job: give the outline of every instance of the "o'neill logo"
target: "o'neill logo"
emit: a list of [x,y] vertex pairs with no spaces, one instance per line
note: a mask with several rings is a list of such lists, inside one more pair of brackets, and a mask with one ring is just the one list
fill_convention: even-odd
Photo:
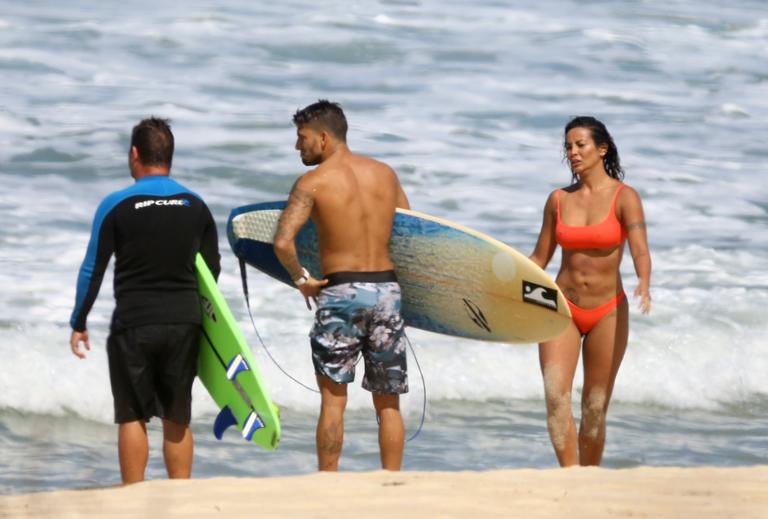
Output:
[[479,327],[487,331],[487,332],[491,332],[487,319],[482,311],[479,306],[470,300],[463,297],[463,299],[465,310],[472,321]]
[[557,293],[556,289],[546,287],[530,282],[523,280],[523,301],[554,310],[557,311]]
[[134,208],[136,210],[152,206],[181,206],[185,207],[190,205],[190,201],[186,199],[159,199],[155,200],[148,200],[140,202],[135,203]]
[[217,321],[215,313],[211,301],[204,296],[200,296],[202,308],[203,311],[208,318],[214,322]]

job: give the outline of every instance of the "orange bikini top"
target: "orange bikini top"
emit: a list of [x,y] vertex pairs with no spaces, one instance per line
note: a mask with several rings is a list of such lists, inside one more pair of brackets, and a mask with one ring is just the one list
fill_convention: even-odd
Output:
[[557,218],[555,232],[556,242],[564,249],[607,249],[621,245],[627,237],[627,233],[616,216],[615,208],[618,195],[625,184],[620,184],[613,196],[609,213],[603,221],[596,224],[581,226],[569,226],[562,223],[560,208],[560,190],[556,191],[557,211]]

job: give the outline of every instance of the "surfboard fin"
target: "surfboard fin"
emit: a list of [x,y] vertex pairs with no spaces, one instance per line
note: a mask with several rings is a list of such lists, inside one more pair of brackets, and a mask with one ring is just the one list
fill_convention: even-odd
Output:
[[230,381],[234,380],[240,372],[246,371],[250,369],[247,363],[241,354],[238,354],[228,363],[227,368],[227,376]]
[[[218,441],[222,439],[224,431],[231,426],[236,425],[237,421],[229,406],[226,406],[221,409],[214,422],[214,434]],[[266,426],[260,416],[255,412],[251,412],[245,421],[242,432],[242,436],[246,441],[251,441],[255,432]]]
[[251,441],[254,433],[258,430],[265,427],[264,422],[256,412],[251,412],[246,420],[242,432],[242,437],[248,441]]
[[222,439],[224,431],[231,426],[237,424],[237,420],[228,405],[221,409],[214,422],[214,429],[213,431],[215,436],[218,440]]

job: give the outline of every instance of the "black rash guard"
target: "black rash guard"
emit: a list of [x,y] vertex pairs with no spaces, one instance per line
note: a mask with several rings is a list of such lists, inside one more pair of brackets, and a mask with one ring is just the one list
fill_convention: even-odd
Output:
[[199,251],[216,279],[220,271],[220,259],[216,227],[209,209],[200,197],[166,175],[143,177],[127,188],[107,196],[97,209],[85,258],[79,272],[75,307],[70,322],[72,329],[81,332],[85,330],[87,316],[96,298],[110,257],[115,254],[114,277],[114,294],[116,303],[111,326],[112,330],[148,324],[173,323],[201,323],[201,318],[194,261]]

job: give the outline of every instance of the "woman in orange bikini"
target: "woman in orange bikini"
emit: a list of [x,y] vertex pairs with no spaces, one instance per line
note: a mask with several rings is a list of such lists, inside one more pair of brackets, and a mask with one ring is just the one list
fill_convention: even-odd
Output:
[[[556,282],[566,296],[574,321],[561,336],[538,345],[545,390],[548,431],[560,465],[600,465],[605,443],[606,414],[617,373],[627,345],[628,333],[628,306],[619,269],[627,240],[639,282],[634,292],[643,313],[649,313],[651,304],[650,287],[651,263],[641,200],[636,191],[622,182],[623,174],[616,146],[603,123],[592,117],[576,117],[565,126],[564,151],[573,176],[572,185],[551,193],[545,206],[541,231],[531,259],[545,269],[559,243],[562,250],[562,261]],[[577,433],[571,405],[571,394],[574,375],[582,350],[584,378],[581,402],[581,423]]]

